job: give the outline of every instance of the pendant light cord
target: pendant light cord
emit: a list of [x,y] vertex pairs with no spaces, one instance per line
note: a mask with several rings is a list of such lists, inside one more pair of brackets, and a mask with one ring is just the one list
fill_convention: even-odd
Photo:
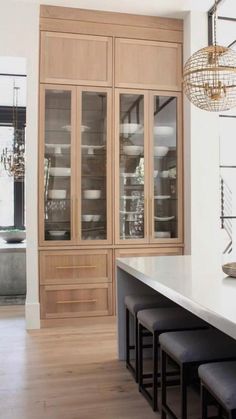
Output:
[[214,43],[215,47],[217,43],[216,34],[216,30],[217,14],[217,0],[215,0],[214,9]]

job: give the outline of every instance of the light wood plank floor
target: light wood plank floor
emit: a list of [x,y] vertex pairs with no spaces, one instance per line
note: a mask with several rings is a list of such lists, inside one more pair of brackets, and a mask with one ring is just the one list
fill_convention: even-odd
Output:
[[147,403],[139,393],[137,387],[123,363],[116,360],[116,346],[115,323],[114,319],[109,319],[102,325],[96,324],[96,320],[81,323],[81,327],[72,329],[60,328],[46,329],[26,333],[22,308],[17,308],[8,307],[0,309],[0,407],[0,419],[156,419],[160,416],[153,413]]
[[[154,414],[145,399],[139,393],[136,385],[125,367],[124,363],[117,360],[116,353],[116,343],[115,322],[114,318],[107,318],[102,323],[95,319],[81,319],[80,327],[42,329],[38,331],[26,332],[25,327],[24,315],[22,307],[0,307],[0,419],[160,419],[160,414]],[[188,419],[199,419],[199,397],[194,393],[190,394]],[[170,401],[173,409],[178,411],[179,393],[178,388],[172,388],[170,396]]]

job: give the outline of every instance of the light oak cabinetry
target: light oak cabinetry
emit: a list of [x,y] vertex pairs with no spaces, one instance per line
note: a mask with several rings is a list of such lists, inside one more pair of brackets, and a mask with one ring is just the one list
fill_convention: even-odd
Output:
[[182,254],[183,249],[182,132],[182,95],[181,91],[182,21],[165,19],[46,6],[41,6],[40,110],[39,173],[39,257],[41,317],[44,325],[56,321],[84,316],[101,316],[115,314],[115,258],[119,256]]

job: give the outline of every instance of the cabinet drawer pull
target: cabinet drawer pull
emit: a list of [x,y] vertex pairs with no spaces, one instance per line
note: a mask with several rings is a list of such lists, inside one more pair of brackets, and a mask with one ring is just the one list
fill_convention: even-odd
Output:
[[88,300],[84,299],[86,300],[69,300],[61,301],[57,301],[56,304],[70,304],[85,303],[95,303],[98,301],[95,299],[90,299],[92,300],[86,299]]
[[56,266],[56,269],[92,269],[96,268],[96,265],[73,265],[69,266]]

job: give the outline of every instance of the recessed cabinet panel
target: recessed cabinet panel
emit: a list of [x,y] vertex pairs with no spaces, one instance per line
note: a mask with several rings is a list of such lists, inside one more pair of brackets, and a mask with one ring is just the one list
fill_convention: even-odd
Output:
[[115,55],[116,59],[115,66],[115,83],[116,87],[129,87],[168,90],[181,91],[182,54],[180,45],[173,43],[149,41],[129,39],[116,39],[115,48]]
[[111,86],[112,82],[112,39],[108,37],[72,34],[52,32],[41,32],[41,67],[40,71],[41,77],[41,82],[51,83],[97,85],[106,86]]

